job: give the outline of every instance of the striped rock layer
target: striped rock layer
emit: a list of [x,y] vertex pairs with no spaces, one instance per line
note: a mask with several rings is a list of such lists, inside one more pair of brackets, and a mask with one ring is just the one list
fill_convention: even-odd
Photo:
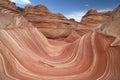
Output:
[[79,39],[71,43],[64,42],[60,41],[47,40],[46,37],[35,28],[33,27],[26,27],[24,28],[3,29],[0,29],[0,80],[119,80],[120,78],[120,46],[110,46],[114,39],[115,38],[106,36],[105,35],[96,31],[90,32],[86,34]]
[[[78,23],[71,19],[70,21],[66,19],[63,15],[59,14],[54,14],[54,15],[42,5],[34,6],[36,7],[30,6],[26,7],[25,10],[25,14],[23,9],[16,7],[14,3],[9,2],[9,0],[1,0],[0,3],[0,80],[120,80],[120,25],[119,27],[120,21],[120,6],[114,10],[108,15],[108,13],[100,13],[100,20],[96,20],[95,16],[97,15],[96,11],[93,9],[91,15],[91,11],[89,11],[82,21],[86,22],[85,23],[84,26],[80,25],[78,27]],[[87,28],[86,24],[89,24],[85,21],[87,21],[94,26],[93,21],[97,21],[96,25],[97,24],[105,21],[105,23],[100,26],[95,26],[95,28]],[[44,14],[41,13],[41,11],[49,15],[46,17],[42,18]],[[108,17],[101,17],[103,14]],[[58,40],[55,38],[58,38],[62,40]],[[35,14],[34,11],[38,11]],[[53,17],[52,19],[48,17]],[[107,20],[105,18],[109,17]],[[5,6],[8,5],[10,6]],[[39,9],[42,8],[44,9]],[[53,16],[48,16],[51,15]]]

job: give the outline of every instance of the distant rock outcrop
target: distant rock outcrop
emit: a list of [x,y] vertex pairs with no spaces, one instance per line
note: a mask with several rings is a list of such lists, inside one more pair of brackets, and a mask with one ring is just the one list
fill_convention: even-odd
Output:
[[[85,28],[90,29],[87,32],[91,30],[93,30],[93,28],[96,28],[105,22],[107,18],[111,15],[112,12],[108,11],[109,12],[96,12],[98,11],[94,8],[90,9],[82,19],[80,23],[75,21],[74,19],[68,19],[63,15],[60,13],[53,13],[45,6],[41,4],[39,5],[34,6],[30,5],[26,6],[24,9],[16,6],[15,3],[11,2],[8,0],[1,0],[0,3],[0,12],[4,14],[4,15],[8,15],[6,16],[6,20],[8,20],[8,21],[10,24],[12,20],[13,21],[14,18],[8,16],[10,15],[14,17],[16,15],[22,16],[23,17],[35,27],[39,29],[38,30],[44,34],[47,38],[54,39],[62,40],[66,38],[74,31],[81,32],[83,29],[84,35],[86,32]],[[1,17],[0,21],[4,21],[5,20]],[[83,35],[83,33],[82,33],[78,35]],[[0,23],[2,26],[3,24],[4,23]],[[8,25],[7,22],[6,23],[6,25]],[[85,33],[84,31],[85,29]]]
[[93,15],[98,13],[96,9],[94,8],[93,8],[89,10],[88,11],[85,16],[92,15],[93,13]]
[[18,7],[16,7],[15,3],[11,2],[8,0],[0,0],[0,7],[4,7],[10,9],[17,10]]
[[79,24],[75,21],[72,21],[67,19],[65,16],[60,13],[56,13],[54,14],[49,11],[44,5],[39,5],[35,6],[26,6],[24,10],[23,16],[36,27],[47,37],[50,38],[55,38],[53,39],[60,38],[64,38],[68,36],[76,26],[75,24]]
[[39,14],[37,15],[42,14],[46,15],[51,14],[51,13],[46,6],[45,6],[41,4],[36,6],[29,5],[24,8],[25,13],[23,13],[27,15],[28,14],[37,14],[35,15]]
[[97,12],[97,10],[93,8],[91,9],[83,16],[81,21],[80,24],[87,27],[91,28],[95,28],[103,23],[105,23],[103,22],[107,20],[107,19],[111,14],[111,12],[110,11],[104,12]]

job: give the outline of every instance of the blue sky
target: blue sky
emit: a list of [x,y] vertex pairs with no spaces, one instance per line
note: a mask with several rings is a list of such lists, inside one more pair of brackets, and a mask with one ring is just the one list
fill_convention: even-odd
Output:
[[99,11],[102,11],[111,10],[118,6],[120,4],[120,0],[12,0],[10,1],[17,3],[15,4],[21,7],[23,7],[30,4],[31,5],[43,4],[48,7],[48,8],[51,12],[55,13],[59,12],[63,14],[68,18],[74,18],[77,20],[75,21],[80,21],[81,18],[86,12],[87,11],[91,8],[95,8]]

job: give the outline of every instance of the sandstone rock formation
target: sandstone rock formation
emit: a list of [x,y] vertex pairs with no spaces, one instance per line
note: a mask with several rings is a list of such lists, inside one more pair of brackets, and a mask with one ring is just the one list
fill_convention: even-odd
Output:
[[[25,8],[27,9],[22,9],[18,8],[14,9],[7,7],[0,6],[0,80],[120,80],[120,47],[119,43],[120,33],[120,26],[119,28],[120,20],[119,21],[120,13],[120,6],[119,6],[108,15],[111,16],[107,19],[109,20],[104,19],[106,22],[105,23],[101,22],[96,24],[101,24],[101,26],[96,28],[88,28],[87,24],[81,25],[73,19],[68,20],[61,14],[60,13],[56,14],[51,13],[47,8],[42,9],[38,9],[45,6],[39,4],[39,8],[35,6],[30,6]],[[90,10],[87,14],[87,16],[89,15],[93,17],[93,16],[98,14],[98,12],[94,9],[92,9],[92,14]],[[90,23],[91,27],[94,24]],[[4,0],[1,1],[5,1],[9,2],[10,1]],[[105,16],[107,14],[105,13],[104,13]],[[103,19],[99,19],[99,20],[103,20]],[[58,40],[60,39],[61,41]]]
[[94,80],[98,79],[103,80],[119,80],[120,78],[120,59],[119,61],[120,53],[120,46],[116,47],[110,47],[111,42],[113,41],[113,37],[107,37],[104,35],[95,31],[91,33],[91,32],[85,35],[76,41],[72,43],[55,42],[53,41],[49,43],[49,42],[36,28],[32,27],[27,27],[25,28],[5,29],[0,29],[0,79],[3,80],[17,80],[15,79],[26,80],[62,80]]
[[73,21],[69,21],[66,17],[59,13],[54,14],[49,11],[44,5],[38,5],[36,6],[29,6],[25,7],[24,12],[25,10],[24,15],[24,17],[36,27],[47,37],[50,38],[55,38],[53,39],[60,38],[64,38],[69,35],[72,31],[71,27],[72,28],[76,26],[73,25],[78,24],[77,22]]
[[109,18],[101,27],[103,33],[107,35],[112,36],[116,38],[115,41],[110,45],[115,46],[120,45],[120,5],[112,11],[112,14]]
[[111,15],[111,11],[103,12],[96,12],[98,11],[94,8],[91,9],[83,16],[81,21],[80,24],[84,26],[86,26],[90,28],[96,28],[96,26],[100,26],[103,22],[104,24],[104,20],[105,22],[110,15]]
[[0,6],[5,7],[9,9],[11,9],[16,10],[17,8],[15,4],[16,3],[11,2],[8,0],[0,0]]

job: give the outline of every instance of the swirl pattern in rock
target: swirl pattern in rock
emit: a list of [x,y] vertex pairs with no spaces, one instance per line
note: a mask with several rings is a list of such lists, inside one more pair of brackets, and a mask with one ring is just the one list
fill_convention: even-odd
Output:
[[[120,31],[119,33],[120,28],[119,24],[120,22],[120,18],[119,20],[120,14],[120,7],[116,8],[112,13],[112,15],[101,27],[91,28],[90,29],[86,27],[82,26],[79,26],[75,25],[79,23],[77,23],[72,19],[70,20],[70,24],[66,24],[62,26],[64,29],[66,25],[70,26],[64,31],[62,30],[57,26],[54,27],[59,30],[58,34],[56,34],[57,30],[52,30],[52,37],[57,37],[53,35],[55,34],[58,38],[62,36],[66,36],[66,32],[67,33],[67,37],[63,40],[60,41],[58,40],[47,38],[46,37],[34,24],[32,25],[23,14],[18,11],[24,9],[15,10],[19,7],[16,7],[14,3],[10,3],[9,0],[1,0],[0,2],[2,6],[0,6],[0,80],[120,80],[120,43],[119,45],[120,39]],[[46,8],[42,9],[38,9],[45,6],[41,5],[40,5],[35,7],[30,6],[26,7],[26,11],[30,9],[34,12],[34,10],[38,12],[35,15],[39,13],[39,10],[42,11],[47,14],[49,13],[51,15],[50,11]],[[69,22],[66,18],[60,14],[55,14],[54,18],[58,20],[58,23],[62,21]],[[91,11],[90,11],[87,16],[93,16],[91,19],[94,21],[94,15],[91,15]],[[52,28],[53,27],[49,27],[51,23],[55,25],[57,24],[53,23],[53,21],[46,25],[50,28]],[[48,35],[50,31],[45,28],[44,28],[47,33]],[[97,12],[93,9],[92,13],[96,14]],[[28,19],[33,20],[33,17],[32,19],[27,14],[28,18]],[[43,22],[38,26],[42,27],[43,23],[46,26]],[[88,18],[84,18],[85,21],[88,21]],[[10,4],[7,8],[5,4]],[[59,21],[58,17],[62,17]],[[68,29],[72,29],[70,31],[70,33]],[[114,43],[116,44],[114,45],[110,45]],[[77,26],[78,27],[71,27],[73,26]],[[102,18],[102,20],[107,20]],[[49,18],[48,22],[51,20]],[[71,21],[73,22],[71,25]]]
[[60,42],[56,42],[47,40],[36,28],[30,27],[26,27],[24,28],[4,29],[0,29],[0,79],[3,80],[18,80],[16,79],[23,80],[98,80],[119,80],[120,78],[120,58],[119,60],[120,54],[120,46],[116,47],[111,47],[110,44],[113,40],[113,38],[111,37],[107,37],[104,35],[98,32],[94,31],[95,32],[90,32],[84,35],[84,36],[72,43]]

